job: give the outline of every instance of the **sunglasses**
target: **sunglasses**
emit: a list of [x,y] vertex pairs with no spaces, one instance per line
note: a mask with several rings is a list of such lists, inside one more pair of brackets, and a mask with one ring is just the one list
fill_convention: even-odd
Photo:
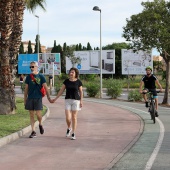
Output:
[[30,66],[30,68],[33,68],[37,66],[35,66]]

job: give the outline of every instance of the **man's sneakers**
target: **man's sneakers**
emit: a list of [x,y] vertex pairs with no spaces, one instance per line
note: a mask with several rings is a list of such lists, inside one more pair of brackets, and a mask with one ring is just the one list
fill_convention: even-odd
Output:
[[157,111],[155,111],[155,117],[158,117],[159,116]]
[[70,128],[68,128],[66,133],[66,137],[69,137],[71,133],[72,129]]
[[145,102],[145,107],[149,107],[148,102]]
[[42,125],[39,125],[39,129],[41,134],[45,133],[44,132],[44,129]]
[[75,133],[73,133],[71,137],[71,140],[75,140],[76,138]]
[[29,137],[29,138],[33,138],[36,137],[36,132],[34,130]]
[[[38,137],[36,135],[36,134],[35,130],[34,132],[33,130],[31,134],[29,137],[30,138]],[[41,134],[45,133],[44,132],[44,129],[42,125],[39,125],[39,129]]]

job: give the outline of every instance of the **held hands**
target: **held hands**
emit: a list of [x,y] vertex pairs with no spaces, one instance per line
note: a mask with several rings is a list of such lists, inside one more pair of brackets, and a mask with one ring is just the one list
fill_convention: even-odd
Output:
[[58,99],[57,97],[52,100],[54,104],[54,102]]
[[47,96],[47,98],[50,103],[54,103],[53,99],[50,98],[50,96]]

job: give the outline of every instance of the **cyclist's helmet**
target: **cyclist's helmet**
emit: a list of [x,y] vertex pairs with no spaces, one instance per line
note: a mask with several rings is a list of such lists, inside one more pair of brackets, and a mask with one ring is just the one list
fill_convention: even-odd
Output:
[[147,66],[145,69],[145,70],[150,69],[152,72],[152,67],[151,66]]

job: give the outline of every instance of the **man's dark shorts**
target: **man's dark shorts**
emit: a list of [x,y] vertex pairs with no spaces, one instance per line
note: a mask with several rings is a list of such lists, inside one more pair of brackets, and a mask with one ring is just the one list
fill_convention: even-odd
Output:
[[26,110],[43,110],[42,99],[42,98],[38,99],[27,99],[25,107]]
[[153,93],[153,97],[156,98],[158,97],[156,89],[149,89],[149,91]]

